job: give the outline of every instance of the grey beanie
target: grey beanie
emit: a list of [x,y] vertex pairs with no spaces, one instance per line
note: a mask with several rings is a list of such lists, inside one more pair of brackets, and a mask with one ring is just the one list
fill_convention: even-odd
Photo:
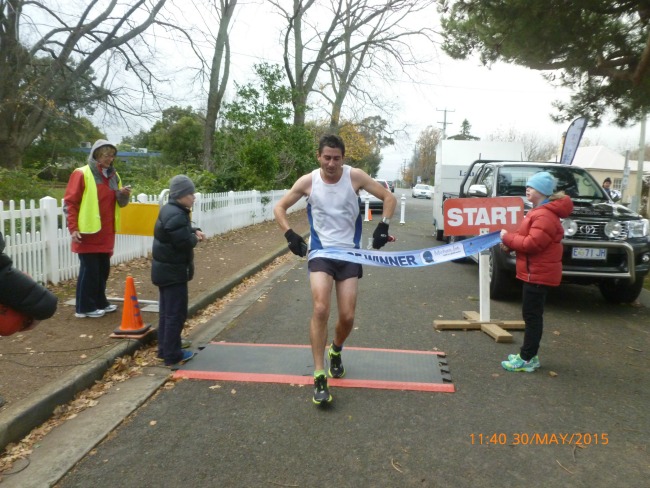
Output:
[[183,197],[187,195],[195,193],[195,186],[191,179],[185,175],[178,175],[173,177],[170,181],[170,189],[169,198],[175,200]]

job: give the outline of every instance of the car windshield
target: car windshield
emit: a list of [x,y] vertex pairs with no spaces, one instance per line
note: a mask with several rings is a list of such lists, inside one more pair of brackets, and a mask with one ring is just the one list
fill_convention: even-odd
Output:
[[498,188],[497,194],[505,196],[525,196],[526,182],[536,173],[542,171],[549,171],[557,181],[556,191],[562,191],[573,199],[596,200],[608,200],[601,187],[595,179],[585,169],[569,165],[563,166],[542,167],[536,166],[508,166],[500,168],[497,179]]
[[417,184],[415,187],[415,189],[419,189],[426,190],[428,189],[428,186],[423,184]]

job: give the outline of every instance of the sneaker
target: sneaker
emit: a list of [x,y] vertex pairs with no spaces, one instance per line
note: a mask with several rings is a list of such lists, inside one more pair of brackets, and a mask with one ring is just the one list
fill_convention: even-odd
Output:
[[108,306],[103,309],[105,313],[110,313],[115,312],[118,308],[118,306],[114,304],[109,304]]
[[534,364],[532,359],[529,361],[524,361],[518,353],[517,355],[510,355],[507,361],[502,361],[502,367],[508,371],[515,372],[534,372],[536,368]]
[[87,317],[92,318],[96,318],[104,316],[106,312],[102,309],[98,309],[96,310],[91,312],[83,313],[75,313],[75,317],[78,318],[85,318]]
[[[537,355],[532,358],[529,361],[535,369],[541,368],[541,364]],[[515,354],[514,354],[510,354],[508,357],[508,361],[513,361],[519,356]]]
[[182,359],[177,362],[178,363],[168,364],[166,362],[166,366],[173,368],[180,366],[184,364],[190,360],[195,356],[195,353],[192,351],[185,350],[187,351],[182,351]]
[[342,378],[345,374],[345,370],[342,364],[341,352],[335,352],[330,345],[328,352],[328,356],[330,363],[329,373],[332,378]]
[[[192,344],[192,341],[191,341],[187,339],[181,339],[181,349],[185,349],[189,348]],[[158,352],[156,356],[157,361],[158,360],[162,360],[164,359],[162,355]]]
[[328,390],[327,380],[326,375],[322,374],[314,377],[314,388],[313,403],[318,405],[322,405],[328,403],[332,401],[332,397]]

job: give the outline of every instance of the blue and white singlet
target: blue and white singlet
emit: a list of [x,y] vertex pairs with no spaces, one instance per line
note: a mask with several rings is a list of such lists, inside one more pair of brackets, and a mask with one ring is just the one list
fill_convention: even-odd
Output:
[[352,185],[349,165],[342,165],[343,173],[337,184],[328,184],[323,181],[320,168],[313,171],[311,193],[307,199],[307,209],[310,226],[310,249],[313,250],[333,247],[344,248],[360,248],[360,244],[362,229],[362,217],[360,213],[359,198]]

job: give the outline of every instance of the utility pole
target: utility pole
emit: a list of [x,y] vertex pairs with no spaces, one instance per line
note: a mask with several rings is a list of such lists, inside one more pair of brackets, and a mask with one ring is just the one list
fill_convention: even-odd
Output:
[[437,109],[436,110],[444,113],[442,122],[440,121],[437,123],[442,124],[442,140],[446,139],[446,131],[447,125],[450,125],[451,123],[447,121],[447,112],[455,112],[455,110],[449,110],[445,108],[441,110]]
[[642,213],[642,200],[643,178],[646,132],[646,114],[643,114],[643,118],[641,119],[640,130],[640,135],[637,166],[636,194],[633,198],[631,209],[636,212]]

